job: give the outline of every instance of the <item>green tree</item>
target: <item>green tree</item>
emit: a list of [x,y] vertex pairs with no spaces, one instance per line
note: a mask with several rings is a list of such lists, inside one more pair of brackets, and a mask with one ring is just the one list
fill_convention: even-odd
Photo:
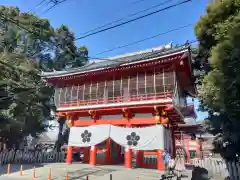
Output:
[[[34,54],[37,52],[41,52],[43,45],[48,40],[43,41],[43,39],[51,36],[51,33],[47,34],[47,33],[51,28],[47,21],[36,18],[31,15],[20,13],[19,9],[11,7],[0,6],[0,66],[1,70],[0,75],[0,81],[1,97],[0,102],[2,105],[0,111],[1,120],[0,136],[5,139],[10,146],[30,134],[34,136],[44,131],[44,127],[43,123],[50,114],[49,112],[50,107],[49,103],[53,89],[45,84],[47,83],[42,81],[38,69],[37,61],[34,61]],[[38,23],[42,23],[41,32],[34,23]],[[34,33],[32,32],[34,27],[36,26]]]
[[54,46],[54,50],[50,51],[52,52],[50,53],[55,55],[52,58],[50,54],[42,54],[41,62],[41,66],[42,70],[47,71],[59,70],[58,71],[65,69],[74,68],[82,66],[86,64],[88,60],[88,51],[87,47],[83,46],[79,48],[76,47],[75,42],[75,38],[74,34],[70,31],[66,25],[62,25],[60,28],[56,29],[54,36],[54,41],[55,45]]
[[[51,105],[51,96],[53,93],[53,89],[49,86],[42,80],[38,70],[36,67],[36,62],[30,61],[23,56],[4,52],[6,53],[1,54],[0,64],[1,72],[0,76],[1,88],[5,94],[4,99],[0,100],[0,104],[1,103],[9,102],[5,106],[1,108],[1,116],[4,120],[0,122],[1,126],[0,136],[8,140],[9,145],[15,144],[23,138],[29,135],[36,136],[45,130],[44,121],[52,115],[50,115]],[[13,59],[15,59],[17,63],[13,63]]]
[[16,143],[29,134],[36,136],[45,130],[44,120],[51,118],[50,110],[54,109],[52,100],[54,89],[45,82],[41,77],[41,70],[53,71],[54,69],[59,70],[69,67],[76,67],[84,65],[87,61],[87,49],[83,48],[77,49],[74,43],[75,38],[65,25],[56,30],[52,27],[47,19],[42,19],[32,14],[22,13],[18,8],[12,7],[0,6],[0,87],[0,136],[8,141],[9,145]]
[[195,27],[195,33],[199,41],[198,53],[196,58],[195,67],[196,68],[202,71],[202,72],[198,79],[198,91],[201,104],[201,110],[209,111],[209,116],[206,124],[208,130],[216,136],[214,143],[216,151],[220,153],[225,159],[233,159],[240,154],[240,77],[240,41],[239,43],[240,35],[240,0],[216,0],[208,4],[206,11],[207,13],[200,18]]

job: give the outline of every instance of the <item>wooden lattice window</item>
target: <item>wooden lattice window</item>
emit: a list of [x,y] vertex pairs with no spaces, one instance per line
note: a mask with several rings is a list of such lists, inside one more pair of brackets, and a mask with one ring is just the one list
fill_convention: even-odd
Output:
[[78,86],[73,86],[71,92],[71,96],[72,96],[71,100],[74,101],[78,100]]
[[91,92],[90,97],[91,100],[96,100],[97,98],[97,93],[98,89],[97,85],[99,85],[97,83],[93,83],[92,85],[91,83],[91,90],[90,94]]
[[122,87],[123,95],[123,99],[125,102],[129,100],[129,85],[128,81],[129,83],[129,78],[127,77],[123,78],[122,79]]
[[83,95],[84,85],[82,85],[80,86],[79,84],[78,89],[78,101],[84,100],[83,99]]
[[143,75],[139,75],[138,78],[138,93],[139,95],[143,95],[146,94],[146,90],[145,85],[146,85],[145,80],[145,76]]
[[113,89],[114,91],[113,86],[113,81],[109,81],[108,80],[106,89],[107,91],[107,97],[110,101],[111,100],[114,98],[114,94]]
[[116,80],[114,83],[114,97],[121,97],[122,95],[121,82],[121,80]]
[[105,96],[104,97],[105,93],[105,81],[103,82],[98,82],[98,87],[97,96],[98,100],[103,100]]
[[90,100],[90,84],[85,84],[84,89],[83,96],[83,100],[86,101]]
[[174,80],[175,82],[174,76],[174,72],[166,72],[164,73],[164,77],[165,91],[168,92],[173,92],[174,90],[175,83]]
[[133,96],[137,95],[137,77],[132,77],[131,79],[130,77],[129,87],[129,91],[131,96]]
[[156,88],[155,86],[156,92],[157,93],[163,93],[164,92],[163,79],[163,73],[159,72],[158,71],[155,75],[155,84]]
[[147,94],[151,94],[155,93],[154,82],[154,76],[152,75],[147,75],[146,78],[146,92]]

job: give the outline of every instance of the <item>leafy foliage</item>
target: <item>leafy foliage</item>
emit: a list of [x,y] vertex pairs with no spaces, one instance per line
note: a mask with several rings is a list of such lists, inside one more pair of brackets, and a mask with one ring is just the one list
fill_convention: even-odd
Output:
[[[88,49],[84,46],[83,46],[79,48],[76,47],[74,42],[75,40],[74,34],[70,32],[68,28],[64,25],[61,26],[61,27],[56,30],[54,40],[55,44],[54,49],[52,49],[50,53],[48,53],[42,54],[42,58],[40,63],[41,65],[41,69],[45,71],[61,70],[69,68],[73,68],[85,65],[87,63],[88,59]],[[51,57],[51,54],[54,54],[54,58]]]
[[50,25],[48,19],[42,19],[32,14],[22,13],[18,8],[12,7],[0,6],[0,88],[0,136],[3,140],[7,141],[10,146],[19,142],[25,137],[29,135],[36,136],[45,130],[45,121],[52,118],[50,113],[54,108],[52,99],[54,91],[53,87],[49,86],[41,77],[41,71],[48,71],[61,70],[65,68],[82,66],[87,62],[88,52],[86,47],[77,48],[74,43],[75,37],[64,24],[56,30]]
[[208,122],[206,124],[207,129],[216,136],[214,143],[216,151],[220,153],[225,159],[233,159],[240,154],[240,94],[240,44],[239,40],[240,36],[240,0],[216,0],[208,5],[206,15],[202,16],[196,25],[195,30],[196,35],[200,42],[196,59],[196,68],[200,69],[203,72],[198,79],[199,81],[198,88],[199,96],[201,103],[201,109],[209,112]]
[[[20,55],[5,52],[1,54],[0,65],[1,71],[0,78],[1,88],[5,94],[4,98],[0,99],[0,103],[5,105],[1,109],[0,113],[3,120],[0,122],[1,126],[0,136],[8,140],[8,144],[16,143],[24,137],[30,134],[34,137],[45,130],[44,121],[50,117],[50,113],[51,107],[50,103],[51,99],[51,94],[53,93],[53,89],[49,86],[42,80],[40,75],[38,71],[35,67],[36,62],[28,60]],[[12,59],[16,59],[16,63],[12,63]]]

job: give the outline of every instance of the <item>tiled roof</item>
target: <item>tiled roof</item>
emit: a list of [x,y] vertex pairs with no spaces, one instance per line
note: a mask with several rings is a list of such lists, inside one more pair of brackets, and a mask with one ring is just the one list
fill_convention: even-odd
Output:
[[44,77],[53,77],[66,75],[74,73],[79,73],[93,70],[98,69],[113,68],[125,63],[137,63],[138,61],[145,60],[170,54],[184,50],[187,47],[184,47],[172,48],[172,44],[170,42],[169,44],[148,50],[142,51],[138,51],[133,53],[129,53],[127,54],[109,58],[103,59],[90,59],[88,64],[84,66],[67,70],[50,72],[43,72],[42,75]]

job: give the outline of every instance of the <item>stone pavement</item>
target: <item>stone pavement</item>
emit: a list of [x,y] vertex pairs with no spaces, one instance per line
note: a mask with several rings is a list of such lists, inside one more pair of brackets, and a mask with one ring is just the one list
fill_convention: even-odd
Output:
[[[87,164],[78,164],[66,165],[63,163],[56,163],[52,164],[43,164],[38,167],[36,165],[36,180],[48,180],[48,172],[50,167],[52,171],[52,180],[65,180],[66,172],[68,172],[69,180],[86,180],[86,176],[88,176],[90,180],[110,180],[110,174],[112,174],[112,180],[137,180],[135,179],[144,180],[160,180],[161,173],[156,170],[139,168],[137,169],[126,169],[121,165],[109,165],[92,167]],[[23,165],[23,169],[24,169],[22,178],[19,174],[20,165],[15,165],[11,168],[13,172],[9,175],[5,174],[7,167],[5,166],[1,168],[1,173],[0,180],[32,180],[33,169],[34,165]],[[190,173],[192,172],[188,171],[184,174],[188,175],[181,179],[183,180],[190,180]]]

